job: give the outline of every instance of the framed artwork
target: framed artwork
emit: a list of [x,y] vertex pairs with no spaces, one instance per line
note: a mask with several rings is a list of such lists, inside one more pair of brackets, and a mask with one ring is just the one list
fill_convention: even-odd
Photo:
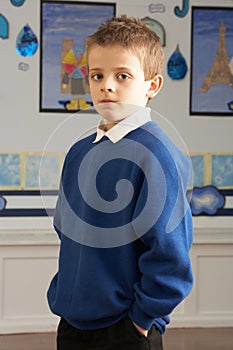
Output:
[[107,19],[112,17],[116,12],[116,4],[108,2],[90,2],[41,0],[40,19],[40,108],[40,112],[60,113],[89,112],[93,110],[93,106],[89,90],[86,67],[86,57],[84,41],[87,36],[92,34]]
[[194,7],[192,9],[191,51],[190,108],[190,115],[227,116],[233,116],[233,24],[233,7]]

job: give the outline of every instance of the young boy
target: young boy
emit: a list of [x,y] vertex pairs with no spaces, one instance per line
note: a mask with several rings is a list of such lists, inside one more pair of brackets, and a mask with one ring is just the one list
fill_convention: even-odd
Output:
[[187,159],[150,118],[150,109],[145,107],[149,99],[153,98],[162,86],[163,51],[158,36],[139,20],[122,15],[109,20],[86,40],[87,62],[90,90],[95,108],[102,117],[96,133],[81,140],[72,146],[66,157],[63,169],[59,194],[54,220],[54,225],[61,241],[59,264],[59,270],[51,282],[48,293],[48,300],[51,310],[61,318],[58,328],[57,343],[57,350],[149,350],[162,350],[162,336],[169,321],[169,315],[173,310],[191,291],[193,281],[189,253],[192,241],[192,220],[186,194],[189,177],[189,165]]

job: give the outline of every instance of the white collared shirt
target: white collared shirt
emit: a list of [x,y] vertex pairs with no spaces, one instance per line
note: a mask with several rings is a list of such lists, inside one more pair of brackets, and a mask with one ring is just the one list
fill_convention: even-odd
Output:
[[103,130],[104,129],[100,127],[105,125],[103,117],[100,121],[97,127],[97,134],[95,140],[92,142],[95,143],[99,142],[105,135],[112,143],[116,143],[119,141],[130,132],[138,128],[149,121],[151,121],[151,108],[147,107],[142,109],[141,108],[124,119],[122,120],[113,127],[107,131]]

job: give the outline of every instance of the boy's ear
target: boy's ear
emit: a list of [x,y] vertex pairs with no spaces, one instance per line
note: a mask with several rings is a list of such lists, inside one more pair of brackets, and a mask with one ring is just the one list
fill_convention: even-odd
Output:
[[147,92],[147,97],[150,99],[154,97],[160,90],[162,87],[163,83],[163,79],[162,75],[158,74],[152,79],[148,81],[149,86]]

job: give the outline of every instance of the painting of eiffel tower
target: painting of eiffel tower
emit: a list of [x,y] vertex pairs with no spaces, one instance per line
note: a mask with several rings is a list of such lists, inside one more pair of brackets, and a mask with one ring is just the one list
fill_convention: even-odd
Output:
[[203,85],[201,86],[200,91],[201,92],[205,92],[209,90],[213,85],[222,83],[228,85],[233,88],[233,75],[230,68],[229,61],[227,54],[225,42],[225,39],[226,27],[222,21],[219,27],[219,38],[218,49],[212,65],[210,70],[208,74],[204,79]]
[[233,100],[233,20],[233,7],[196,7],[192,7],[191,61],[190,100],[190,115],[229,116],[233,116],[233,109],[231,107]]

